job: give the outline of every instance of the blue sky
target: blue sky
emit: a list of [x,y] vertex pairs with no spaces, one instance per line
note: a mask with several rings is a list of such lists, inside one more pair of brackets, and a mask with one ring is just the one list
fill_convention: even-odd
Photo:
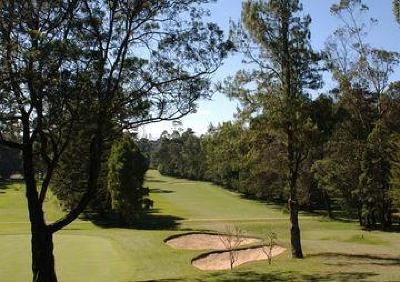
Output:
[[[393,19],[391,7],[391,0],[365,0],[364,2],[370,7],[369,16],[378,19],[378,24],[372,30],[369,36],[369,41],[371,45],[377,48],[383,48],[395,51],[400,51],[400,29]],[[197,113],[191,114],[182,119],[183,128],[192,128],[199,135],[206,131],[210,123],[216,125],[220,122],[226,121],[234,119],[234,114],[238,105],[236,101],[231,101],[222,94],[217,93],[213,96],[212,100],[200,101]],[[326,40],[338,25],[339,21],[329,13],[329,9],[332,4],[339,2],[339,0],[302,0],[305,12],[310,14],[312,18],[312,24],[311,26],[312,36],[311,40],[314,48],[318,50],[322,49]],[[212,14],[210,20],[219,24],[220,27],[227,31],[229,28],[229,20],[239,21],[240,17],[242,0],[218,0],[217,2],[209,5]],[[237,70],[246,67],[242,65],[240,55],[235,55],[227,59],[222,67],[215,74],[213,78],[215,82],[220,81],[230,75],[234,75]],[[173,127],[171,122],[163,122],[147,125],[140,130],[142,137],[158,138],[163,130],[171,131]],[[329,80],[329,74],[325,74],[326,89],[333,84]],[[397,72],[396,76],[398,79],[399,75]]]

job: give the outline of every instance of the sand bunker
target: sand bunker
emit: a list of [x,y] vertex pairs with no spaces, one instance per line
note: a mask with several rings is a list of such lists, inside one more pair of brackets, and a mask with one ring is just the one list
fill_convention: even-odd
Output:
[[[190,233],[188,234],[184,234],[176,236],[170,238],[165,240],[165,243],[170,246],[177,249],[196,250],[223,250],[227,248],[224,245],[224,238],[220,237],[228,237],[224,235],[201,233]],[[249,237],[241,237],[239,246],[243,246],[255,243],[260,243],[261,241],[260,239]]]
[[[203,270],[223,270],[230,269],[230,258],[229,251],[225,251],[223,252],[214,252],[207,254],[200,255],[199,257],[192,260],[192,265],[197,268]],[[268,258],[266,254],[263,250],[263,247],[266,251],[268,247],[264,246],[257,247],[233,251],[235,252],[236,261],[234,263],[233,267],[236,267],[240,265],[245,263],[254,261],[267,260]],[[287,249],[277,246],[272,249],[272,257],[276,256],[284,252]]]

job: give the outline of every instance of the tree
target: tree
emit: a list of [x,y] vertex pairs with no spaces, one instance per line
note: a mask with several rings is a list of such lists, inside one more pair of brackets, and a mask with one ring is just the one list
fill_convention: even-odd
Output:
[[268,232],[264,241],[265,241],[266,245],[262,247],[263,254],[264,253],[267,257],[269,266],[272,262],[273,253],[272,252],[276,245],[277,245],[276,242],[278,238],[277,233],[273,232]]
[[[200,19],[208,12],[197,7],[209,0],[152,1],[112,1],[92,0],[18,1],[3,1],[0,7],[0,59],[1,127],[0,144],[22,151],[23,168],[32,237],[32,269],[34,281],[56,281],[52,240],[53,234],[74,221],[81,213],[96,193],[100,175],[107,125],[111,120],[119,123],[122,128],[131,128],[147,122],[178,119],[194,110],[196,99],[209,94],[209,75],[219,67],[231,44],[223,41],[223,34],[215,24],[203,23]],[[82,109],[93,114],[92,124],[93,132],[86,141],[89,145],[86,188],[77,204],[69,210],[65,216],[52,223],[45,223],[43,204],[49,185],[59,161],[70,141],[70,135],[77,121],[85,120],[80,115]],[[38,159],[43,167],[44,179],[40,184],[36,180]],[[18,140],[6,138],[8,132],[17,132]]]
[[137,146],[130,137],[125,136],[120,141],[116,141],[112,147],[110,156],[108,160],[108,189],[111,194],[111,199],[112,209],[118,216],[122,223],[130,225],[136,222],[144,212],[148,210],[152,205],[152,201],[146,197],[149,193],[149,189],[143,187],[145,174],[149,166],[149,162],[139,150]]
[[395,208],[400,209],[400,135],[397,135],[392,138],[391,142],[391,146],[393,150],[393,155],[391,159],[390,183],[391,187],[390,191],[391,195],[390,195],[393,200]]
[[182,147],[182,141],[179,132],[175,131],[174,130],[174,134],[168,135],[170,134],[162,134],[160,141],[160,147],[156,154],[156,158],[158,162],[158,167],[157,167],[161,174],[171,175],[177,177],[184,177],[182,174],[183,169],[182,154],[181,155]]
[[393,2],[392,1],[393,9],[393,13],[395,18],[398,23],[400,23],[400,0],[392,0]]
[[[64,210],[69,211],[78,204],[87,187],[90,143],[86,142],[93,134],[93,118],[89,112],[81,116],[82,121],[75,124],[72,130],[72,134],[68,137],[70,140],[56,168],[54,176],[52,178],[50,187],[52,192],[58,199]],[[107,189],[107,173],[108,175],[107,161],[109,157],[112,143],[121,137],[122,132],[118,125],[108,123],[106,133],[106,140],[101,158],[101,169],[96,193],[90,201],[84,211],[85,215],[89,217],[106,217],[111,210],[111,201],[109,193]]]
[[225,228],[224,233],[220,234],[219,233],[219,238],[223,245],[229,256],[230,268],[232,270],[236,261],[238,260],[239,253],[237,249],[238,249],[243,242],[244,240],[243,236],[243,232],[239,227],[232,225],[226,225]]
[[374,128],[368,138],[368,144],[362,162],[362,173],[360,177],[360,185],[364,185],[365,193],[363,216],[365,220],[364,225],[369,228],[375,227],[378,220],[381,223],[384,229],[390,227],[392,223],[392,200],[390,196],[390,155],[389,144],[390,138],[388,130],[387,130],[379,122]]
[[[244,105],[245,113],[263,113],[266,117],[267,125],[278,140],[282,140],[286,150],[286,180],[289,194],[288,205],[290,214],[292,255],[295,259],[303,257],[300,238],[300,230],[298,220],[298,180],[302,163],[307,157],[314,125],[311,120],[310,101],[307,94],[306,89],[319,87],[320,81],[319,69],[318,65],[319,57],[311,48],[309,27],[311,20],[309,16],[301,17],[300,13],[302,8],[298,0],[272,0],[268,1],[247,1],[243,2],[242,19],[242,25],[238,25],[236,36],[240,47],[243,51],[249,63],[258,67],[254,72],[241,71],[235,76],[235,81],[228,86],[226,90],[231,97],[238,98]],[[250,86],[252,82],[257,84],[256,88]]]

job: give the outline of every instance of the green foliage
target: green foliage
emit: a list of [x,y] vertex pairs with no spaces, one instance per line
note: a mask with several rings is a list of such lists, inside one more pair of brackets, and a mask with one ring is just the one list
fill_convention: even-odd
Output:
[[155,155],[155,159],[157,159],[158,169],[162,174],[183,177],[183,178],[199,180],[204,178],[204,168],[203,151],[202,151],[200,138],[196,137],[191,129],[186,130],[181,136],[178,131],[174,131],[171,135],[166,134],[161,137],[160,141],[160,147]]
[[390,227],[392,223],[392,200],[390,196],[390,187],[389,183],[390,169],[390,156],[391,152],[389,146],[390,137],[388,130],[379,123],[374,127],[367,140],[367,146],[362,159],[362,173],[360,177],[360,183],[363,187],[363,199],[364,203],[363,216],[365,221],[365,225],[369,227],[376,225],[375,221],[379,221],[385,228]]
[[152,205],[152,201],[146,197],[149,193],[149,188],[143,188],[144,177],[149,165],[148,161],[140,151],[134,141],[130,137],[126,136],[115,142],[112,147],[110,156],[108,160],[108,175],[107,179],[108,185],[108,190],[111,195],[111,201],[112,209],[119,217],[122,222],[129,225],[135,223],[143,213],[147,211]]
[[337,29],[327,45],[327,62],[339,86],[333,93],[337,100],[337,112],[343,116],[336,125],[331,138],[327,139],[327,144],[323,159],[314,163],[313,169],[319,186],[333,196],[339,205],[350,214],[356,210],[360,224],[369,227],[381,227],[386,228],[392,225],[393,199],[389,182],[391,165],[390,161],[393,150],[390,144],[393,135],[398,134],[400,128],[397,116],[399,107],[398,83],[390,83],[390,78],[399,62],[399,53],[374,48],[366,43],[367,24],[375,21],[365,18],[368,8],[361,0],[342,1],[332,6],[331,12],[342,21],[342,25]]
[[[53,193],[58,199],[64,210],[70,210],[77,206],[83,195],[88,188],[88,184],[90,160],[89,156],[90,152],[90,143],[84,142],[93,136],[95,129],[93,125],[93,115],[86,113],[82,115],[82,122],[75,124],[72,133],[69,137],[68,144],[59,162],[54,175],[52,179],[50,187]],[[120,137],[120,129],[115,124],[104,124],[107,129],[107,142],[105,142],[103,151],[101,154],[101,164],[99,178],[97,182],[97,192],[94,194],[85,211],[86,215],[92,215],[104,217],[111,211],[111,202],[110,195],[107,189],[107,178],[108,170],[107,163],[110,153],[112,142]]]
[[390,144],[392,149],[391,159],[390,180],[390,195],[393,201],[393,205],[399,212],[400,208],[400,134],[396,134],[392,139]]

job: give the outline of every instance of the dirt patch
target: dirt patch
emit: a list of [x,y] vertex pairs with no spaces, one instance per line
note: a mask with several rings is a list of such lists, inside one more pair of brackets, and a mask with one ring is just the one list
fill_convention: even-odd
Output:
[[[197,268],[201,270],[223,270],[230,269],[230,258],[229,251],[225,251],[223,252],[214,252],[202,255],[192,260],[192,265]],[[262,249],[267,250],[268,246],[260,246],[251,248],[238,250],[234,251],[235,253],[236,260],[234,263],[233,267],[236,267],[240,265],[245,263],[254,261],[267,260],[268,258],[266,254]],[[277,256],[284,252],[287,249],[277,246],[272,249],[272,257]]]
[[[225,235],[214,234],[202,233],[190,233],[188,234],[184,234],[168,238],[165,241],[165,243],[173,248],[179,249],[194,250],[222,250],[226,249],[223,243],[224,238],[220,237],[228,237]],[[256,243],[260,243],[261,241],[260,239],[251,237],[241,237],[239,246],[243,246]]]

